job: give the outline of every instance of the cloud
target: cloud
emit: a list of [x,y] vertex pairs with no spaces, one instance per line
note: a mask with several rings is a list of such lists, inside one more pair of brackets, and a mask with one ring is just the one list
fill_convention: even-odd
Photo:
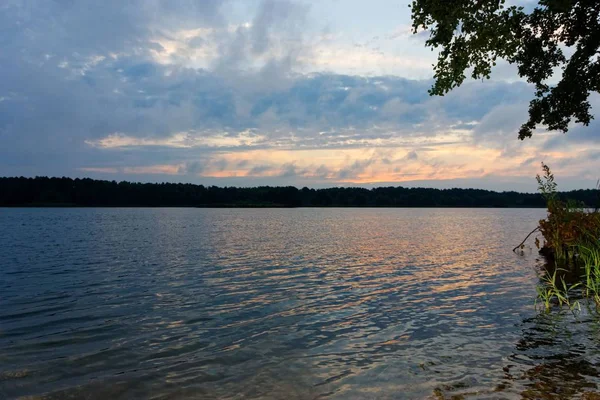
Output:
[[[569,146],[574,144],[576,145],[597,144],[600,138],[600,116],[596,115],[596,118],[591,121],[589,126],[587,127],[580,125],[571,124],[568,133],[561,135],[557,135],[546,142],[544,148],[547,150],[555,150],[568,148]],[[590,95],[589,101],[592,108],[592,113],[600,111],[600,94],[594,93]]]
[[[565,136],[541,133],[526,143],[516,141],[517,128],[526,120],[526,106],[533,93],[530,86],[520,81],[469,82],[443,97],[429,97],[430,79],[414,79],[414,71],[430,71],[430,61],[419,52],[402,55],[389,49],[384,42],[393,42],[384,34],[364,39],[358,48],[341,33],[325,32],[311,24],[311,8],[304,3],[290,0],[265,0],[251,3],[233,0],[183,1],[145,0],[93,2],[87,1],[13,0],[0,6],[0,23],[3,27],[0,84],[0,175],[70,175],[83,173],[107,177],[134,177],[150,179],[164,175],[171,180],[239,182],[241,178],[308,185],[407,181],[417,179],[474,179],[483,176],[517,176],[535,173],[537,158],[544,157],[557,163],[566,175],[584,174],[585,166],[598,166],[597,121],[587,130],[576,126]],[[368,73],[375,64],[410,77]],[[398,36],[393,41],[410,40],[411,46],[423,47],[416,39]]]
[[186,175],[197,175],[203,172],[205,168],[204,164],[198,161],[194,161],[192,162],[188,162],[180,166],[178,170],[178,173]]
[[293,163],[287,163],[282,166],[282,170],[280,174],[279,173],[279,177],[284,178],[293,178],[297,176],[298,174],[296,165]]
[[507,142],[507,138],[511,136],[517,138],[517,133],[520,127],[528,118],[528,103],[524,102],[517,102],[515,103],[503,103],[493,108],[480,119],[473,129],[474,135],[476,142],[488,143],[497,143],[502,144]]
[[413,150],[414,151],[411,151],[403,158],[408,161],[414,161],[419,159],[417,152]]
[[[31,60],[42,60],[47,55],[68,60],[75,55],[84,58],[98,54],[144,52],[152,37],[166,35],[168,31],[198,25],[217,26],[223,23],[221,8],[226,1],[220,0],[205,0],[201,1],[183,0],[168,1],[160,0],[133,0],[125,3],[118,0],[107,0],[100,2],[91,0],[65,1],[39,0],[33,3],[23,0],[16,0],[2,6],[0,10],[0,20],[3,27],[3,44],[12,50],[19,48],[26,52],[26,57]],[[40,55],[37,50],[44,50]]]
[[272,168],[271,166],[267,165],[257,165],[253,167],[248,171],[248,175],[253,176],[260,176],[264,173],[271,170]]
[[361,173],[374,162],[372,159],[367,159],[365,160],[359,160],[355,161],[350,165],[346,167],[341,169],[338,173],[338,178],[343,181],[349,178],[354,178]]

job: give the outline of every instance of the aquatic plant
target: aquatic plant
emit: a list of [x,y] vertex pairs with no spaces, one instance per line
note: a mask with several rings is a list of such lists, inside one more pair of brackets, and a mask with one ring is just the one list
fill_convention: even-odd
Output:
[[[592,243],[592,246],[598,246],[593,241],[600,236],[600,212],[596,209],[591,211],[587,209],[585,204],[571,200],[563,200],[558,196],[555,178],[548,165],[542,163],[543,175],[537,175],[538,189],[546,201],[548,211],[547,218],[539,221],[538,229],[544,238],[544,242],[541,246],[540,250],[553,264],[568,267],[575,267],[577,262],[576,258],[577,248],[581,243]],[[535,242],[540,247],[539,242]]]
[[592,298],[595,302],[597,307],[600,306],[600,244],[589,246],[581,244],[578,247],[578,255],[584,265],[584,273],[583,277],[584,287],[584,292],[586,296]]
[[540,278],[540,283],[536,288],[537,293],[536,304],[541,303],[545,311],[550,311],[555,304],[561,307],[565,305],[572,309],[580,307],[579,301],[573,299],[572,292],[576,289],[577,296],[590,300],[589,305],[595,305],[595,311],[600,311],[600,239],[596,239],[592,241],[582,241],[571,247],[574,257],[574,263],[582,273],[581,275],[575,275],[577,282],[568,284],[565,275],[572,271],[547,264],[543,269],[542,275]]
[[568,286],[563,276],[558,281],[557,277],[557,272],[562,269],[556,268],[553,273],[545,271],[541,279],[541,284],[536,287],[537,293],[536,306],[538,298],[541,301],[544,307],[545,311],[550,311],[555,302],[560,308],[565,305],[572,309],[579,307],[579,303],[576,301],[572,301],[570,293],[582,283],[579,282]]
[[600,213],[597,208],[593,210],[589,210],[586,205],[575,201],[561,199],[558,194],[554,175],[546,164],[542,163],[543,174],[536,176],[539,191],[547,202],[547,218],[539,221],[539,226],[527,236],[539,230],[544,239],[542,244],[536,237],[536,245],[548,262],[544,265],[540,283],[536,289],[537,293],[536,306],[540,301],[545,310],[549,311],[555,304],[561,307],[565,305],[572,309],[579,306],[579,301],[572,301],[571,291],[581,286],[580,296],[592,299],[596,305],[596,309],[600,309]]

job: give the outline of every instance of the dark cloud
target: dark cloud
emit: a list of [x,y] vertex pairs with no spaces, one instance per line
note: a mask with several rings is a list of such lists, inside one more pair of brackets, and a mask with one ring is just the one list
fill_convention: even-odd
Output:
[[282,172],[279,175],[279,177],[284,178],[294,178],[300,173],[298,173],[296,165],[293,163],[287,163],[282,166],[283,168]]
[[418,160],[418,156],[417,152],[413,150],[414,151],[410,151],[405,157],[405,160],[412,161]]
[[212,165],[216,170],[221,172],[227,169],[228,167],[228,163],[226,160],[222,159],[218,159],[212,163]]
[[328,177],[331,173],[330,169],[328,168],[324,165],[320,165],[315,171],[315,175],[319,178],[324,179]]
[[369,167],[375,161],[372,159],[367,159],[365,160],[356,160],[350,165],[340,170],[337,175],[339,179],[344,180],[350,178],[355,178],[361,173],[365,171],[367,167]]
[[272,170],[272,166],[268,165],[257,165],[250,169],[248,175],[252,176],[261,175],[265,172]]
[[205,167],[204,163],[197,161],[193,161],[195,162],[188,162],[183,165],[179,168],[179,173],[186,175],[195,175],[199,174],[204,171]]

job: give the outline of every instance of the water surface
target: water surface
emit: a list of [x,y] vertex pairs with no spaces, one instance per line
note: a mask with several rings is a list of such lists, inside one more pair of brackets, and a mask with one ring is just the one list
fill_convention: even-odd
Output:
[[534,308],[536,278],[536,251],[518,255],[510,252],[544,215],[544,210],[454,209],[0,209],[0,398],[87,399],[371,399],[436,398],[569,398],[597,390],[600,346],[599,324],[584,313],[577,318],[567,313],[538,314]]

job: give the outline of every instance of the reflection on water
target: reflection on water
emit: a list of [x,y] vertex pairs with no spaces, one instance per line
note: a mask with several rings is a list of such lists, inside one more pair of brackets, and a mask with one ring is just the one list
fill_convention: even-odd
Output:
[[554,399],[573,398],[577,395],[583,395],[587,398],[600,398],[597,393],[599,378],[600,332],[597,319],[584,310],[577,316],[569,312],[542,314],[524,320],[522,326],[522,336],[517,343],[515,353],[509,357],[509,364],[505,367],[506,379],[523,383],[522,397],[529,399]]
[[598,390],[598,323],[591,316],[537,315],[533,307],[536,280],[534,251],[519,257],[509,250],[544,215],[544,210],[295,209],[289,210],[131,209],[0,209],[0,242],[4,244],[0,257],[0,398],[147,399],[255,399],[476,398],[566,398]]

